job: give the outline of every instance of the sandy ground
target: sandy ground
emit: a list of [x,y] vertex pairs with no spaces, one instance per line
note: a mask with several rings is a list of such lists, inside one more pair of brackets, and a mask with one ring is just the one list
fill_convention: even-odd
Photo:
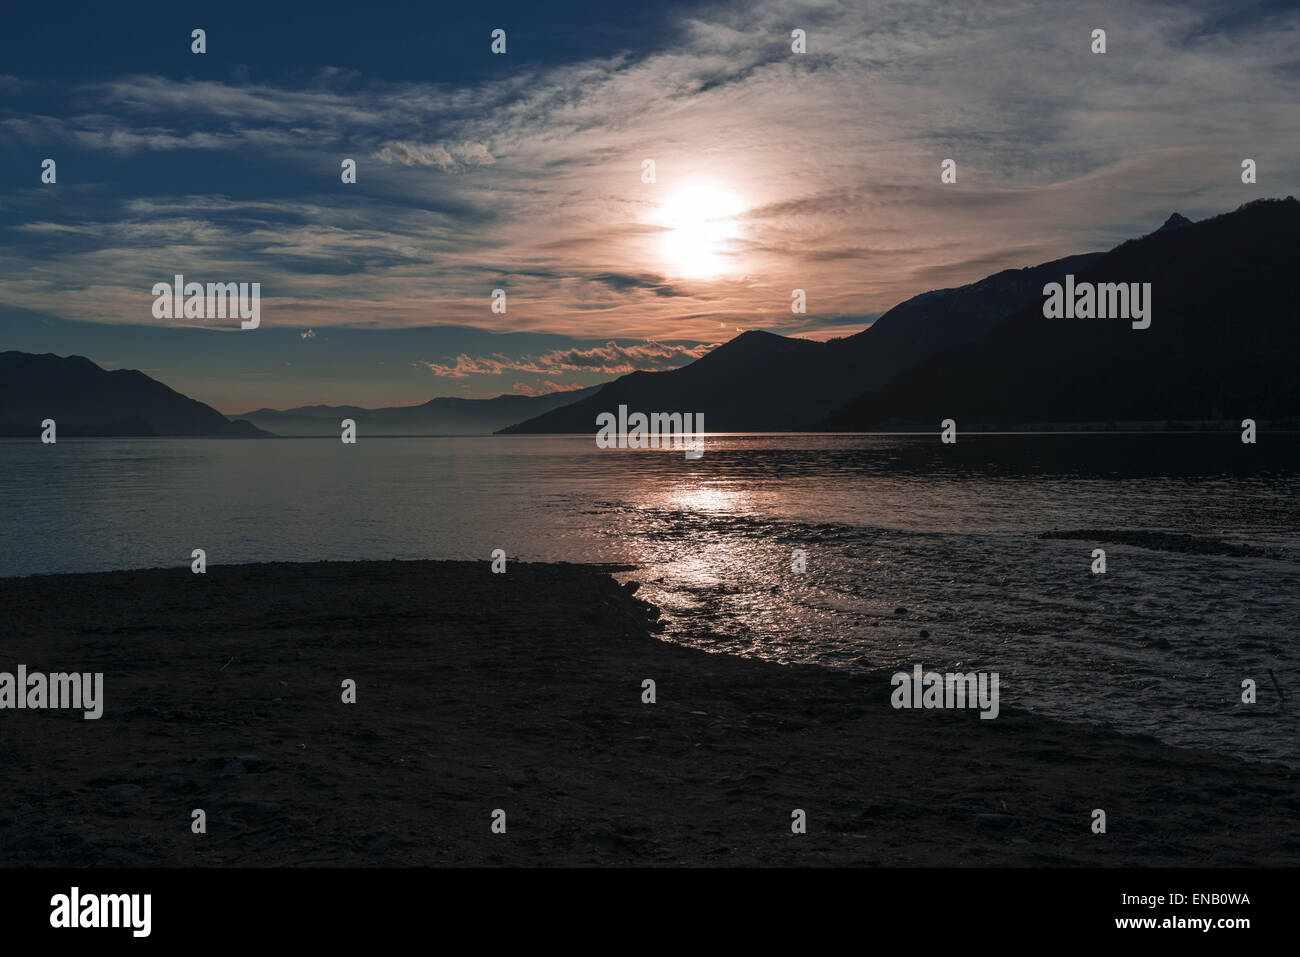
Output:
[[[0,710],[0,863],[6,866],[805,865],[1300,865],[1300,773],[1026,715],[1004,697],[999,719],[979,721],[976,713],[891,709],[887,679],[713,655],[654,638],[647,608],[594,566],[511,564],[506,575],[491,575],[488,563],[375,562],[212,567],[201,577],[182,569],[0,580],[0,671],[104,671],[106,712],[97,722],[66,711]],[[1092,809],[1107,811],[1108,834],[1091,833]],[[206,810],[208,833],[190,832],[194,808]],[[791,833],[791,811],[806,811],[807,834]],[[357,681],[357,704],[341,702],[343,679]],[[506,834],[491,833],[492,811],[506,811]],[[641,702],[645,678],[656,681],[657,703]]]

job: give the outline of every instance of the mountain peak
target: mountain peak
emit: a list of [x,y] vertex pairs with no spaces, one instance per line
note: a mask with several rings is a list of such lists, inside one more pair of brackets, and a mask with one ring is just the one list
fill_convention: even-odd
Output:
[[1181,228],[1187,226],[1192,225],[1193,221],[1183,216],[1177,212],[1173,212],[1161,227],[1155,232],[1161,232]]
[[0,354],[0,435],[29,437],[37,433],[36,424],[52,418],[58,423],[59,436],[253,436],[267,434],[246,423],[231,423],[215,409],[175,391],[138,370],[105,370],[86,357],[7,351]]

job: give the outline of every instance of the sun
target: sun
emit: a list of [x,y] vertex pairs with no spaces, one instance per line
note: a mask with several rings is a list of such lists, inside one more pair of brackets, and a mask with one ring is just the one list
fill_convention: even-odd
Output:
[[742,204],[736,196],[724,187],[712,182],[698,180],[673,192],[660,208],[658,222],[668,230],[664,233],[662,251],[671,273],[688,278],[714,278],[728,269],[726,245],[739,234],[735,217],[742,211]]

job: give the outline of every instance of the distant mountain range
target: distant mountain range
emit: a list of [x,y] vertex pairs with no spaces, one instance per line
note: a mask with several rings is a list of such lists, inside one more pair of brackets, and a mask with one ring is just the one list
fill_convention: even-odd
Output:
[[40,436],[42,420],[54,419],[58,436],[196,436],[253,437],[267,434],[246,421],[232,421],[206,404],[187,397],[137,370],[108,371],[81,356],[64,357],[8,351],[0,353],[0,436]]
[[355,420],[360,435],[457,435],[490,434],[508,425],[546,412],[559,406],[583,399],[599,391],[601,385],[583,389],[551,393],[537,396],[503,395],[488,399],[440,397],[419,405],[369,409],[352,406],[314,405],[283,410],[261,409],[240,416],[258,426],[283,436],[339,435],[341,419],[348,418]]
[[1005,270],[969,285],[923,293],[892,308],[867,329],[846,338],[819,342],[755,331],[744,333],[683,368],[661,372],[634,372],[609,383],[594,396],[502,430],[506,433],[591,432],[598,414],[627,404],[630,412],[703,412],[706,431],[790,431],[810,428],[864,389],[882,386],[900,372],[945,348],[973,342],[989,332],[1007,314],[1040,296],[1043,284],[1080,270],[1102,256],[1092,252],[1022,269]]
[[361,435],[439,434],[444,435],[489,434],[504,426],[593,394],[599,387],[536,396],[504,395],[489,399],[437,398],[417,406],[368,409],[352,406],[311,406],[279,411],[265,408],[241,417],[227,417],[206,404],[187,397],[137,370],[107,371],[82,356],[62,357],[9,351],[0,353],[0,436],[38,436],[43,419],[55,419],[59,436],[196,436],[251,437],[275,434],[289,436],[338,436],[342,419],[353,418]]
[[[601,412],[703,412],[706,431],[938,429],[941,419],[954,418],[960,426],[995,424],[1008,427],[1114,422],[1219,421],[1227,417],[1279,418],[1300,415],[1300,386],[1292,368],[1298,342],[1295,309],[1300,255],[1300,204],[1289,198],[1251,202],[1236,211],[1196,224],[1175,212],[1157,231],[1105,253],[1082,254],[1024,269],[1004,271],[969,285],[920,294],[895,307],[857,335],[822,343],[759,332],[745,333],[680,370],[630,373],[604,386],[596,395],[504,429],[504,433],[591,433]],[[1082,282],[1150,282],[1154,317],[1150,329],[1134,330],[1126,320],[1044,319],[1043,288],[1070,275]]]
[[[593,433],[603,412],[703,413],[706,431],[749,431],[938,429],[941,419],[953,418],[961,428],[1083,425],[1101,423],[1185,423],[1300,420],[1300,379],[1294,371],[1300,336],[1295,316],[1300,290],[1300,203],[1290,198],[1251,202],[1232,212],[1196,224],[1176,213],[1154,232],[1104,253],[1089,253],[995,274],[969,285],[924,293],[902,303],[857,334],[823,343],[762,332],[746,332],[686,366],[665,372],[632,372],[602,386],[538,396],[505,395],[490,399],[435,398],[421,405],[372,409],[349,406],[312,406],[283,410],[261,409],[233,420],[137,371],[105,371],[86,358],[0,352],[0,435],[36,436],[43,418],[55,418],[60,435],[338,435],[342,418],[355,419],[361,435]],[[1045,318],[1044,287],[1070,276],[1073,283],[1150,283],[1151,327],[1135,330],[1127,320]]]

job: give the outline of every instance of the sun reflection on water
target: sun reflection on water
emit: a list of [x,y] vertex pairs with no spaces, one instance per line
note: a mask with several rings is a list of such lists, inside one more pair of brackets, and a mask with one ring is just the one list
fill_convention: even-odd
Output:
[[656,501],[647,504],[651,507],[666,508],[679,510],[717,513],[742,511],[750,504],[751,494],[743,490],[706,484],[691,484],[674,487]]

